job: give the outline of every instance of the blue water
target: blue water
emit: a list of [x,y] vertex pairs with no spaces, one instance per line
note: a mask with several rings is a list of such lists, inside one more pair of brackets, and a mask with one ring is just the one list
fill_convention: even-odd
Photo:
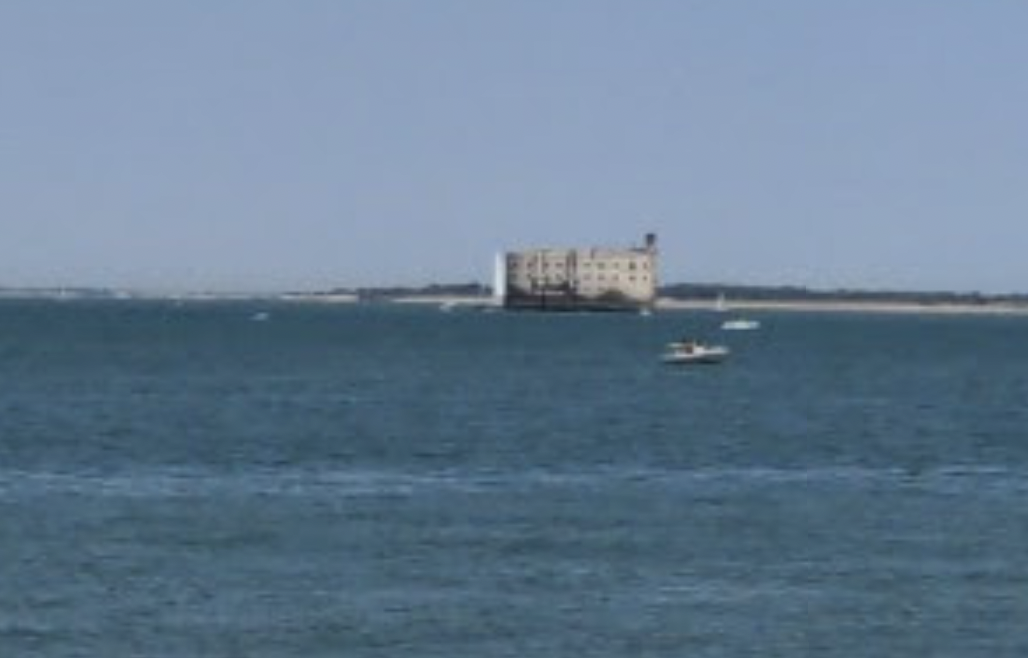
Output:
[[[514,315],[366,306],[5,302],[0,314],[0,656],[369,656],[597,656],[1028,656],[1028,318],[766,314],[761,332],[718,335],[714,315]],[[734,358],[723,366],[676,369],[658,364],[661,346],[686,332],[730,342]]]

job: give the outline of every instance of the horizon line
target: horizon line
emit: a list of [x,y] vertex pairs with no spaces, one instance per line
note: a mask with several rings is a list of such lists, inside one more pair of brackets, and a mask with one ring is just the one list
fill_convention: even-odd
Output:
[[[483,296],[491,293],[494,286],[480,281],[432,282],[420,284],[382,284],[349,286],[343,285],[320,288],[255,288],[251,289],[151,287],[93,285],[0,285],[0,297],[12,297],[22,295],[39,296],[70,295],[118,297],[123,296],[160,297],[166,298],[199,296],[232,298],[238,297],[358,295],[363,292],[411,292],[452,291],[461,288],[479,288]],[[833,294],[848,295],[905,295],[950,296],[970,298],[1028,298],[1028,291],[990,292],[966,289],[826,286],[791,283],[736,283],[712,281],[677,281],[657,285],[657,293],[675,288],[695,289],[704,293],[739,291],[770,292],[795,292],[824,296]]]

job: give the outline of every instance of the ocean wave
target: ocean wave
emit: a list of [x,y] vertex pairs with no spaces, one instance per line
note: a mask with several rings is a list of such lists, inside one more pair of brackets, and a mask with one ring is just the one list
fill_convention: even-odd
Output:
[[538,469],[515,471],[452,470],[425,472],[378,470],[310,470],[291,468],[265,469],[226,472],[209,469],[151,469],[110,473],[0,470],[0,499],[66,495],[123,498],[204,498],[265,496],[286,497],[407,497],[431,493],[477,495],[495,493],[549,490],[587,491],[659,488],[673,492],[722,493],[742,492],[799,487],[815,490],[848,489],[902,489],[941,494],[1008,492],[1028,493],[1028,469],[989,465],[946,465],[920,470],[886,467],[853,467],[831,466],[800,468],[747,467],[716,467],[689,469],[650,468]]

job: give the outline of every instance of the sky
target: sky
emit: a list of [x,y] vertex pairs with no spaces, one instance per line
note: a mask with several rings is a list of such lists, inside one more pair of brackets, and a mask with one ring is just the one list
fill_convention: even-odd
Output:
[[336,287],[489,281],[495,252],[535,246],[632,245],[650,231],[658,233],[663,282],[713,282],[843,288],[1028,292],[1028,4],[1020,0],[348,0],[183,0],[172,2],[125,0],[6,0],[0,4],[0,286],[91,286],[171,290],[318,290]]

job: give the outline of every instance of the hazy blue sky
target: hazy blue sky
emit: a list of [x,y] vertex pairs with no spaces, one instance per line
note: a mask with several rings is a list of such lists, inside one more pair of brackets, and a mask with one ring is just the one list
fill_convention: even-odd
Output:
[[0,4],[0,285],[98,285],[197,289],[273,289],[491,279],[492,254],[498,249],[540,245],[629,244],[651,229],[660,235],[664,280],[784,283],[829,286],[1028,291],[1028,3],[1021,0],[386,0],[220,1],[6,0]]

